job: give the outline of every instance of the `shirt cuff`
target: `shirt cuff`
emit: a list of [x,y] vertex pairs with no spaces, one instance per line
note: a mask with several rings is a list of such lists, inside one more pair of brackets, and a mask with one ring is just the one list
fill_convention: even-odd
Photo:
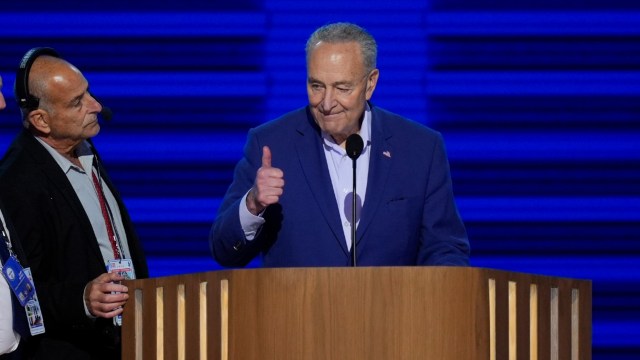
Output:
[[90,284],[86,284],[82,294],[82,301],[84,308],[86,316],[90,319],[96,319],[97,317],[92,314],[91,313],[88,308],[85,300],[84,295],[86,291],[86,287]]
[[240,202],[239,209],[239,213],[240,223],[246,239],[248,241],[252,241],[256,236],[262,225],[266,222],[262,215],[264,211],[257,216],[250,213],[246,205],[246,199],[248,195],[248,191],[243,197]]

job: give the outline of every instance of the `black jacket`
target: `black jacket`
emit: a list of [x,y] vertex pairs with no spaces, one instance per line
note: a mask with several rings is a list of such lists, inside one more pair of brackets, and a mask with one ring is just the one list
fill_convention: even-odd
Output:
[[[14,141],[0,163],[0,197],[5,207],[5,215],[12,223],[20,240],[27,261],[31,268],[44,317],[46,334],[35,337],[37,344],[29,347],[41,354],[40,358],[113,358],[113,353],[119,358],[120,348],[119,329],[113,327],[112,319],[89,319],[84,312],[83,293],[85,285],[106,271],[93,229],[80,201],[65,174],[48,152],[28,131],[23,130]],[[116,198],[121,213],[130,252],[138,278],[148,277],[148,270],[141,245],[121,198],[104,169],[99,169],[104,181]]]

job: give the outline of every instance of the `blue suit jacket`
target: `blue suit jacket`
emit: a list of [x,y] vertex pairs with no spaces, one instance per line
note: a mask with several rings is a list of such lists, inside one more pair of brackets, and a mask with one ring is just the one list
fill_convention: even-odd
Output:
[[[320,130],[308,109],[302,108],[251,130],[244,151],[244,157],[236,166],[233,181],[224,198],[210,234],[210,245],[213,256],[223,266],[244,266],[256,256],[262,254],[263,265],[269,267],[334,266],[348,266],[351,258],[343,231],[323,148]],[[455,205],[448,162],[443,142],[440,134],[422,125],[371,105],[372,110],[371,153],[367,190],[356,235],[357,265],[362,266],[426,265],[468,265],[469,246],[465,229]],[[257,169],[261,166],[262,146],[270,146],[273,166],[284,171],[284,192],[278,204],[271,205],[264,212],[265,223],[253,241],[246,241],[239,219],[239,201],[253,185]]]

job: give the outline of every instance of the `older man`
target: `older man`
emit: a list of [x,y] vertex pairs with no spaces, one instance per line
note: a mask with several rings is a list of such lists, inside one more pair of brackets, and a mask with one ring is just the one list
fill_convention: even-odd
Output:
[[[440,134],[424,126],[377,107],[370,102],[380,73],[376,66],[377,44],[369,33],[355,24],[335,23],[318,28],[307,41],[306,49],[308,106],[294,111],[250,131],[242,159],[236,167],[233,181],[220,207],[210,235],[210,245],[214,258],[224,266],[244,266],[260,253],[264,265],[270,267],[303,266],[322,266],[377,265],[468,265],[469,247],[465,228],[459,216],[454,200],[448,162]],[[348,136],[359,134],[365,144],[357,161],[357,193],[353,194],[352,161],[345,148]],[[352,243],[352,223],[357,227],[355,247]],[[352,217],[354,204],[357,216]]]
[[113,318],[119,316],[129,296],[126,287],[117,283],[124,279],[120,271],[127,271],[129,276],[146,277],[148,272],[142,249],[122,200],[108,177],[90,140],[100,131],[98,116],[103,106],[89,93],[89,84],[81,72],[51,48],[34,48],[25,55],[17,73],[15,91],[22,113],[23,129],[11,145],[0,164],[0,196],[13,223],[33,273],[46,322],[46,333],[32,347],[36,357],[70,359],[116,359],[120,357],[120,332]]

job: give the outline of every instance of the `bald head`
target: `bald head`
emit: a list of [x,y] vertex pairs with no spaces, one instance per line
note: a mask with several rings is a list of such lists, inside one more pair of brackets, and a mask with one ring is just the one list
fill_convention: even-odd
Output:
[[61,90],[68,84],[72,77],[80,77],[84,78],[79,70],[74,66],[65,60],[57,57],[45,55],[39,57],[34,61],[29,74],[29,93],[40,100],[40,107],[46,109],[50,105],[52,95]]
[[101,105],[90,95],[88,82],[80,71],[66,60],[51,55],[41,55],[34,60],[29,71],[28,85],[30,94],[39,100],[36,110],[23,108],[23,123],[33,134],[41,139],[65,156],[72,158],[73,152],[76,146],[83,141],[97,135],[100,129],[98,122],[97,115],[102,109]]

